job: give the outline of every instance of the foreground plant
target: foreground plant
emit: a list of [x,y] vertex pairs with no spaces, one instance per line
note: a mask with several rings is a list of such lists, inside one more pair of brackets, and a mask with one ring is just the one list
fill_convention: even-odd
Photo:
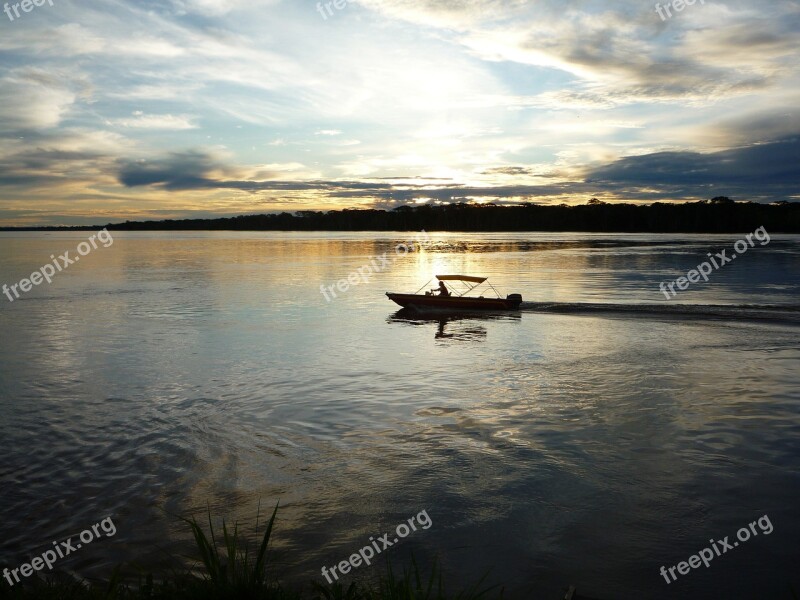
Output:
[[[433,561],[430,575],[426,579],[422,574],[415,558],[412,555],[410,568],[404,568],[401,576],[396,575],[388,559],[386,575],[381,575],[376,585],[361,584],[353,581],[346,589],[342,583],[327,584],[313,583],[314,589],[319,595],[320,600],[480,600],[488,596],[497,586],[482,588],[486,575],[479,580],[473,587],[453,595],[447,595],[437,560]],[[502,588],[497,597],[502,599]]]
[[[217,598],[240,598],[245,599],[282,598],[286,595],[274,580],[270,582],[268,550],[278,509],[277,503],[267,524],[257,552],[251,556],[249,545],[240,539],[238,523],[234,523],[233,530],[229,529],[223,518],[222,525],[222,539],[218,542],[212,521],[210,507],[207,514],[210,539],[195,519],[180,517],[191,529],[204,571],[200,573],[202,583],[195,582],[196,592],[202,592],[202,597]],[[256,521],[257,532],[260,506]]]
[[[395,573],[388,559],[385,573],[378,576],[375,582],[354,581],[345,587],[340,581],[332,584],[313,582],[310,593],[283,589],[271,567],[269,548],[278,509],[278,504],[267,522],[256,553],[252,553],[247,542],[240,534],[237,522],[230,529],[223,518],[220,538],[213,525],[210,508],[207,512],[208,534],[195,518],[178,517],[190,528],[196,547],[195,564],[187,570],[182,567],[157,578],[143,570],[137,580],[123,580],[120,566],[115,569],[107,582],[76,581],[57,576],[44,580],[34,580],[24,586],[8,587],[0,584],[0,600],[297,600],[305,599],[314,600],[484,600],[495,588],[482,588],[485,577],[470,589],[451,595],[446,594],[438,561],[433,561],[429,577],[424,577],[413,555],[410,568],[404,568],[401,576]],[[257,533],[260,506],[255,525]],[[170,557],[175,563],[181,563],[177,558]],[[494,597],[502,598],[502,592]]]

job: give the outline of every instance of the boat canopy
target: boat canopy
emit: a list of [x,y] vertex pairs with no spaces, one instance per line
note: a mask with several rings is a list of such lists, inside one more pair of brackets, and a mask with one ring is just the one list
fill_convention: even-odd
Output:
[[458,275],[437,275],[436,278],[441,281],[461,281],[474,283],[479,284],[485,282],[488,278],[470,276]]
[[[484,283],[500,298],[499,292],[488,282],[488,278],[462,275],[436,275],[435,278],[441,282],[458,282],[462,284],[462,291],[454,290],[452,285],[449,289],[455,297],[464,297]],[[430,284],[432,280],[415,293],[418,294]],[[435,294],[436,290],[429,290],[426,295]]]

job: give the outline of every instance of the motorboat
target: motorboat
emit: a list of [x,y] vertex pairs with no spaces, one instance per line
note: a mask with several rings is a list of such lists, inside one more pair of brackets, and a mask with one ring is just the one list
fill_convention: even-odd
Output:
[[[496,288],[488,282],[488,278],[462,275],[438,275],[434,277],[439,283],[439,287],[422,292],[434,281],[434,278],[413,294],[386,292],[387,297],[400,306],[415,310],[473,311],[492,310],[518,310],[522,300],[521,294],[510,294],[503,298]],[[487,293],[493,293],[491,297],[484,296]]]

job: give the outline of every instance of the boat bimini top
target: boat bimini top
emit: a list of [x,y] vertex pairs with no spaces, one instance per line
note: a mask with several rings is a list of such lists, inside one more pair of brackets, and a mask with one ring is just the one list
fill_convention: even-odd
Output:
[[[488,278],[462,275],[436,275],[435,279],[441,282],[453,282],[462,284],[458,290],[452,285],[451,293],[456,297],[462,297],[476,289],[482,284],[486,283],[487,287],[495,293],[498,298],[501,298],[501,295],[495,287],[488,283]],[[418,294],[434,281],[433,278],[415,293]]]

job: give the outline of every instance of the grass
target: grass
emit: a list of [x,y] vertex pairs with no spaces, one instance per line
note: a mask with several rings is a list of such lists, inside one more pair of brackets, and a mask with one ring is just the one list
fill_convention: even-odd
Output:
[[346,588],[340,581],[333,584],[312,582],[310,590],[284,588],[280,583],[270,558],[269,548],[278,509],[277,504],[266,526],[257,550],[251,554],[249,544],[241,537],[237,522],[230,529],[223,519],[221,537],[215,532],[209,509],[207,516],[208,534],[194,518],[178,517],[190,528],[196,547],[195,564],[188,569],[175,570],[157,577],[150,573],[143,573],[134,580],[121,576],[121,566],[115,569],[108,581],[100,582],[77,581],[56,576],[45,579],[31,579],[11,587],[4,580],[0,580],[0,599],[5,600],[221,600],[484,600],[490,598],[502,598],[502,591],[484,586],[485,577],[469,588],[450,595],[446,592],[438,562],[434,561],[426,577],[412,555],[411,566],[396,574],[387,559],[385,570],[375,582],[353,581]]
[[238,523],[234,524],[233,531],[229,530],[223,519],[221,549],[217,542],[209,509],[208,520],[210,540],[195,519],[181,518],[191,529],[203,568],[197,587],[194,591],[205,595],[196,597],[221,598],[283,598],[283,592],[275,584],[271,584],[268,577],[268,549],[278,508],[277,504],[268,522],[259,548],[255,556],[251,557],[248,545],[240,541]]
[[[387,573],[379,578],[378,583],[373,586],[360,586],[355,581],[346,588],[340,582],[332,585],[313,584],[317,594],[316,598],[324,600],[480,600],[487,597],[495,588],[482,588],[485,576],[471,588],[452,595],[446,594],[438,564],[435,560],[427,580],[423,577],[416,561],[412,556],[410,568],[404,570],[402,575],[395,575],[390,563],[387,563]],[[498,597],[503,597],[501,591]]]

